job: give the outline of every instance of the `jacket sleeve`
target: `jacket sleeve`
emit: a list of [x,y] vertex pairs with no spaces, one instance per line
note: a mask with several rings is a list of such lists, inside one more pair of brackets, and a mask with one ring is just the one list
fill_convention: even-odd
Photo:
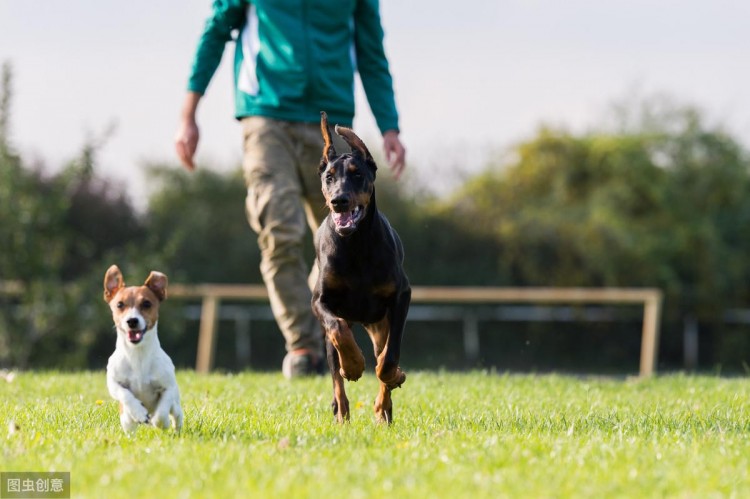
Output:
[[214,0],[212,15],[207,20],[195,53],[188,82],[188,90],[201,94],[205,93],[211,79],[221,61],[225,46],[232,38],[232,31],[241,28],[245,21],[246,8],[248,4],[248,0]]
[[357,66],[368,102],[381,133],[390,130],[398,130],[398,114],[396,106],[392,80],[383,44],[384,35],[379,12],[379,0],[359,0],[354,15],[354,31]]

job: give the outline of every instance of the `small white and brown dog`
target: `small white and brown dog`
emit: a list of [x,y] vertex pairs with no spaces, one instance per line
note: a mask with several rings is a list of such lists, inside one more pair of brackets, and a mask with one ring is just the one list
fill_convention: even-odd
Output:
[[119,402],[120,422],[126,432],[133,432],[139,423],[150,424],[159,428],[167,428],[171,423],[173,428],[180,431],[183,420],[183,416],[173,362],[161,347],[157,333],[157,328],[160,304],[167,296],[168,277],[160,272],[152,271],[143,285],[126,287],[120,269],[113,264],[106,272],[104,280],[104,299],[110,305],[117,334],[116,347],[108,362],[107,369],[107,384],[110,395]]

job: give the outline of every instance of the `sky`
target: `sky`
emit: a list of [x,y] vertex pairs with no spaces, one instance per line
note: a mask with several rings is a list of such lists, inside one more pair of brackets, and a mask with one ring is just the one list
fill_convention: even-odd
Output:
[[[701,108],[709,119],[722,125],[747,147],[750,143],[750,2],[743,0],[466,0],[381,0],[381,13],[400,116],[401,137],[407,149],[407,173],[404,181],[447,191],[465,176],[482,169],[490,156],[534,135],[541,124],[565,127],[575,132],[590,129],[600,123],[611,105],[633,94],[666,94],[680,102]],[[0,62],[12,63],[14,78],[11,141],[22,155],[54,172],[77,154],[88,138],[108,136],[100,153],[99,173],[124,187],[137,206],[145,206],[150,184],[143,167],[146,162],[176,162],[173,142],[193,51],[212,3],[208,0],[131,0],[124,2],[93,0],[0,0]],[[233,48],[227,47],[224,59],[197,112],[201,135],[197,156],[200,167],[226,171],[240,165],[242,132],[234,119],[230,59]],[[380,147],[380,138],[362,91],[358,88],[355,130],[374,149]]]

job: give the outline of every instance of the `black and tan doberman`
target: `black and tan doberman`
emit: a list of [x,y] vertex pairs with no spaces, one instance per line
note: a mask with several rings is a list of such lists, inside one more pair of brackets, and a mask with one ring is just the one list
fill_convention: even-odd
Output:
[[399,367],[402,336],[411,297],[411,288],[403,267],[404,251],[399,236],[376,206],[374,185],[377,166],[365,144],[351,129],[337,125],[334,130],[351,147],[351,153],[337,155],[332,143],[326,113],[320,114],[324,146],[319,171],[326,203],[330,211],[315,235],[316,256],[319,274],[313,293],[312,307],[325,332],[327,358],[333,381],[333,412],[339,423],[349,419],[349,403],[345,392],[344,379],[355,381],[361,377],[365,367],[364,357],[354,338],[351,327],[355,323],[362,324],[372,341],[377,362],[375,371],[381,385],[374,406],[375,416],[379,422],[391,423],[393,418],[391,390],[404,383],[406,376]]

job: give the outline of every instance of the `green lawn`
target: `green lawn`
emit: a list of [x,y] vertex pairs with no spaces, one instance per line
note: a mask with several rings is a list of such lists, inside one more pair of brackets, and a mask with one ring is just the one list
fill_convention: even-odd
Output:
[[130,438],[120,430],[116,403],[108,397],[104,372],[70,374],[21,372],[10,383],[0,379],[0,438],[3,442],[0,471],[70,471],[73,497],[111,498],[230,497],[392,497],[397,498],[470,497],[750,497],[750,380],[743,378],[665,376],[643,381],[601,378],[410,372],[403,388],[394,391],[394,424],[390,427],[374,424],[371,405],[378,387],[371,373],[358,382],[347,384],[352,411],[351,423],[337,426],[330,413],[331,383],[327,376],[290,383],[277,374],[199,375],[186,371],[178,373],[186,424],[180,435],[143,426]]

